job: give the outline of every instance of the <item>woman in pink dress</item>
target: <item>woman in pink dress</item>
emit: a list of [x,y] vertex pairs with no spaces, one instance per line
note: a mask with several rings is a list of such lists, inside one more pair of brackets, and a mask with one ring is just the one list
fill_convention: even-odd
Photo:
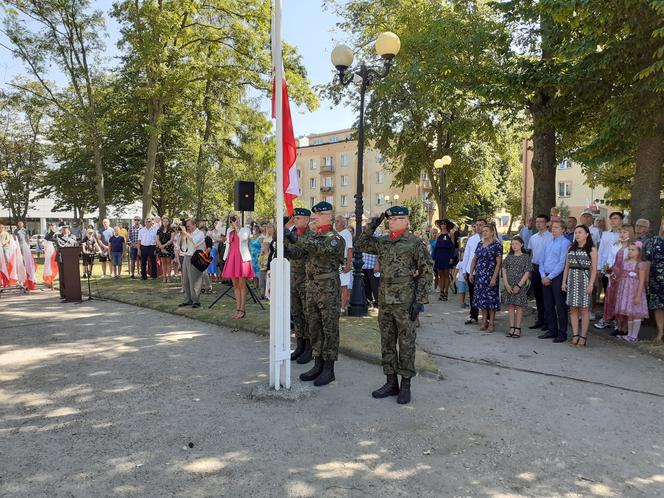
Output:
[[229,227],[227,233],[227,241],[223,258],[225,262],[222,274],[222,278],[227,278],[231,279],[235,298],[237,306],[233,319],[242,319],[246,316],[245,307],[247,289],[246,278],[255,278],[249,246],[250,230],[247,228],[240,228],[237,216],[233,215],[229,217]]

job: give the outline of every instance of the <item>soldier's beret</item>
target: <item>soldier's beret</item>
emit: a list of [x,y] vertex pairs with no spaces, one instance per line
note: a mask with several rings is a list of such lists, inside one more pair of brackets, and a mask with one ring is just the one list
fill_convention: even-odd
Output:
[[62,223],[59,223],[58,228],[59,229],[65,228],[69,228],[70,227],[69,223],[64,222],[60,222]]
[[385,212],[386,217],[397,216],[405,216],[409,215],[409,210],[407,207],[403,206],[393,206],[389,208],[388,208]]
[[294,216],[304,216],[308,217],[311,215],[311,211],[309,209],[303,208],[294,208]]
[[330,203],[325,201],[321,201],[313,206],[311,210],[312,212],[317,213],[321,212],[332,211],[334,207]]

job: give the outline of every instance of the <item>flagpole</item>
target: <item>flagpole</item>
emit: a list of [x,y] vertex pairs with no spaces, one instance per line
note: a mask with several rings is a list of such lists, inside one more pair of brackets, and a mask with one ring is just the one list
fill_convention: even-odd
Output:
[[283,129],[283,78],[281,0],[272,0],[272,56],[275,80],[274,89],[276,128],[276,212],[277,254],[271,263],[271,285],[270,322],[270,385],[279,390],[281,386],[290,389],[290,265],[284,257],[284,185],[283,162],[284,158]]

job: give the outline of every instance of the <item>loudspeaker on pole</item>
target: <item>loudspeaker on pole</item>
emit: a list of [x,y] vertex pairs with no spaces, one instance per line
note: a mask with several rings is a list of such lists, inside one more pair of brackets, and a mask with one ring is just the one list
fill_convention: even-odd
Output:
[[234,209],[241,212],[248,211],[254,211],[255,187],[255,182],[249,181],[235,181],[234,188]]

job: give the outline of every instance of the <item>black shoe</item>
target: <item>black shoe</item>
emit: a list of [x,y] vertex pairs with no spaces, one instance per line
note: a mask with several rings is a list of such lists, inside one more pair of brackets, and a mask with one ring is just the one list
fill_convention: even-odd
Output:
[[192,308],[199,308],[201,307],[200,303],[194,303],[193,305],[192,303]]
[[182,303],[177,306],[180,307],[192,306],[193,303],[191,302],[184,302],[186,303]]
[[544,327],[545,325],[541,323],[538,322],[529,327],[529,329],[536,329]]
[[323,361],[321,357],[315,357],[315,363],[312,369],[304,373],[300,374],[299,378],[303,381],[311,381],[317,378],[321,373],[323,369]]
[[376,390],[371,393],[374,398],[380,399],[391,396],[399,395],[399,386],[397,376],[396,374],[389,374],[385,377],[387,378],[386,382],[383,386]]
[[144,281],[148,280],[148,278],[146,277],[141,277],[141,280]]
[[305,364],[310,362],[313,356],[313,351],[312,346],[310,340],[304,339],[304,349],[302,353],[296,361],[299,364]]
[[472,317],[470,318],[464,322],[467,325],[473,324],[473,323],[477,324],[478,323],[478,319],[476,318],[472,318]]
[[334,367],[334,360],[325,360],[323,369],[319,376],[314,380],[314,386],[321,386],[326,385],[335,380]]
[[136,278],[134,274],[133,273],[130,277],[131,279],[135,279]]
[[557,337],[557,334],[554,334],[547,331],[547,332],[539,336],[538,335],[538,339],[552,339]]
[[299,358],[304,351],[304,339],[302,338],[297,338],[296,341],[296,346],[295,350],[291,353],[291,358],[290,356],[291,361],[293,361]]
[[562,343],[567,342],[567,337],[565,336],[561,336],[554,338],[552,342],[555,343]]
[[402,375],[401,384],[397,399],[397,404],[407,404],[411,401],[410,384],[410,378],[404,377]]

